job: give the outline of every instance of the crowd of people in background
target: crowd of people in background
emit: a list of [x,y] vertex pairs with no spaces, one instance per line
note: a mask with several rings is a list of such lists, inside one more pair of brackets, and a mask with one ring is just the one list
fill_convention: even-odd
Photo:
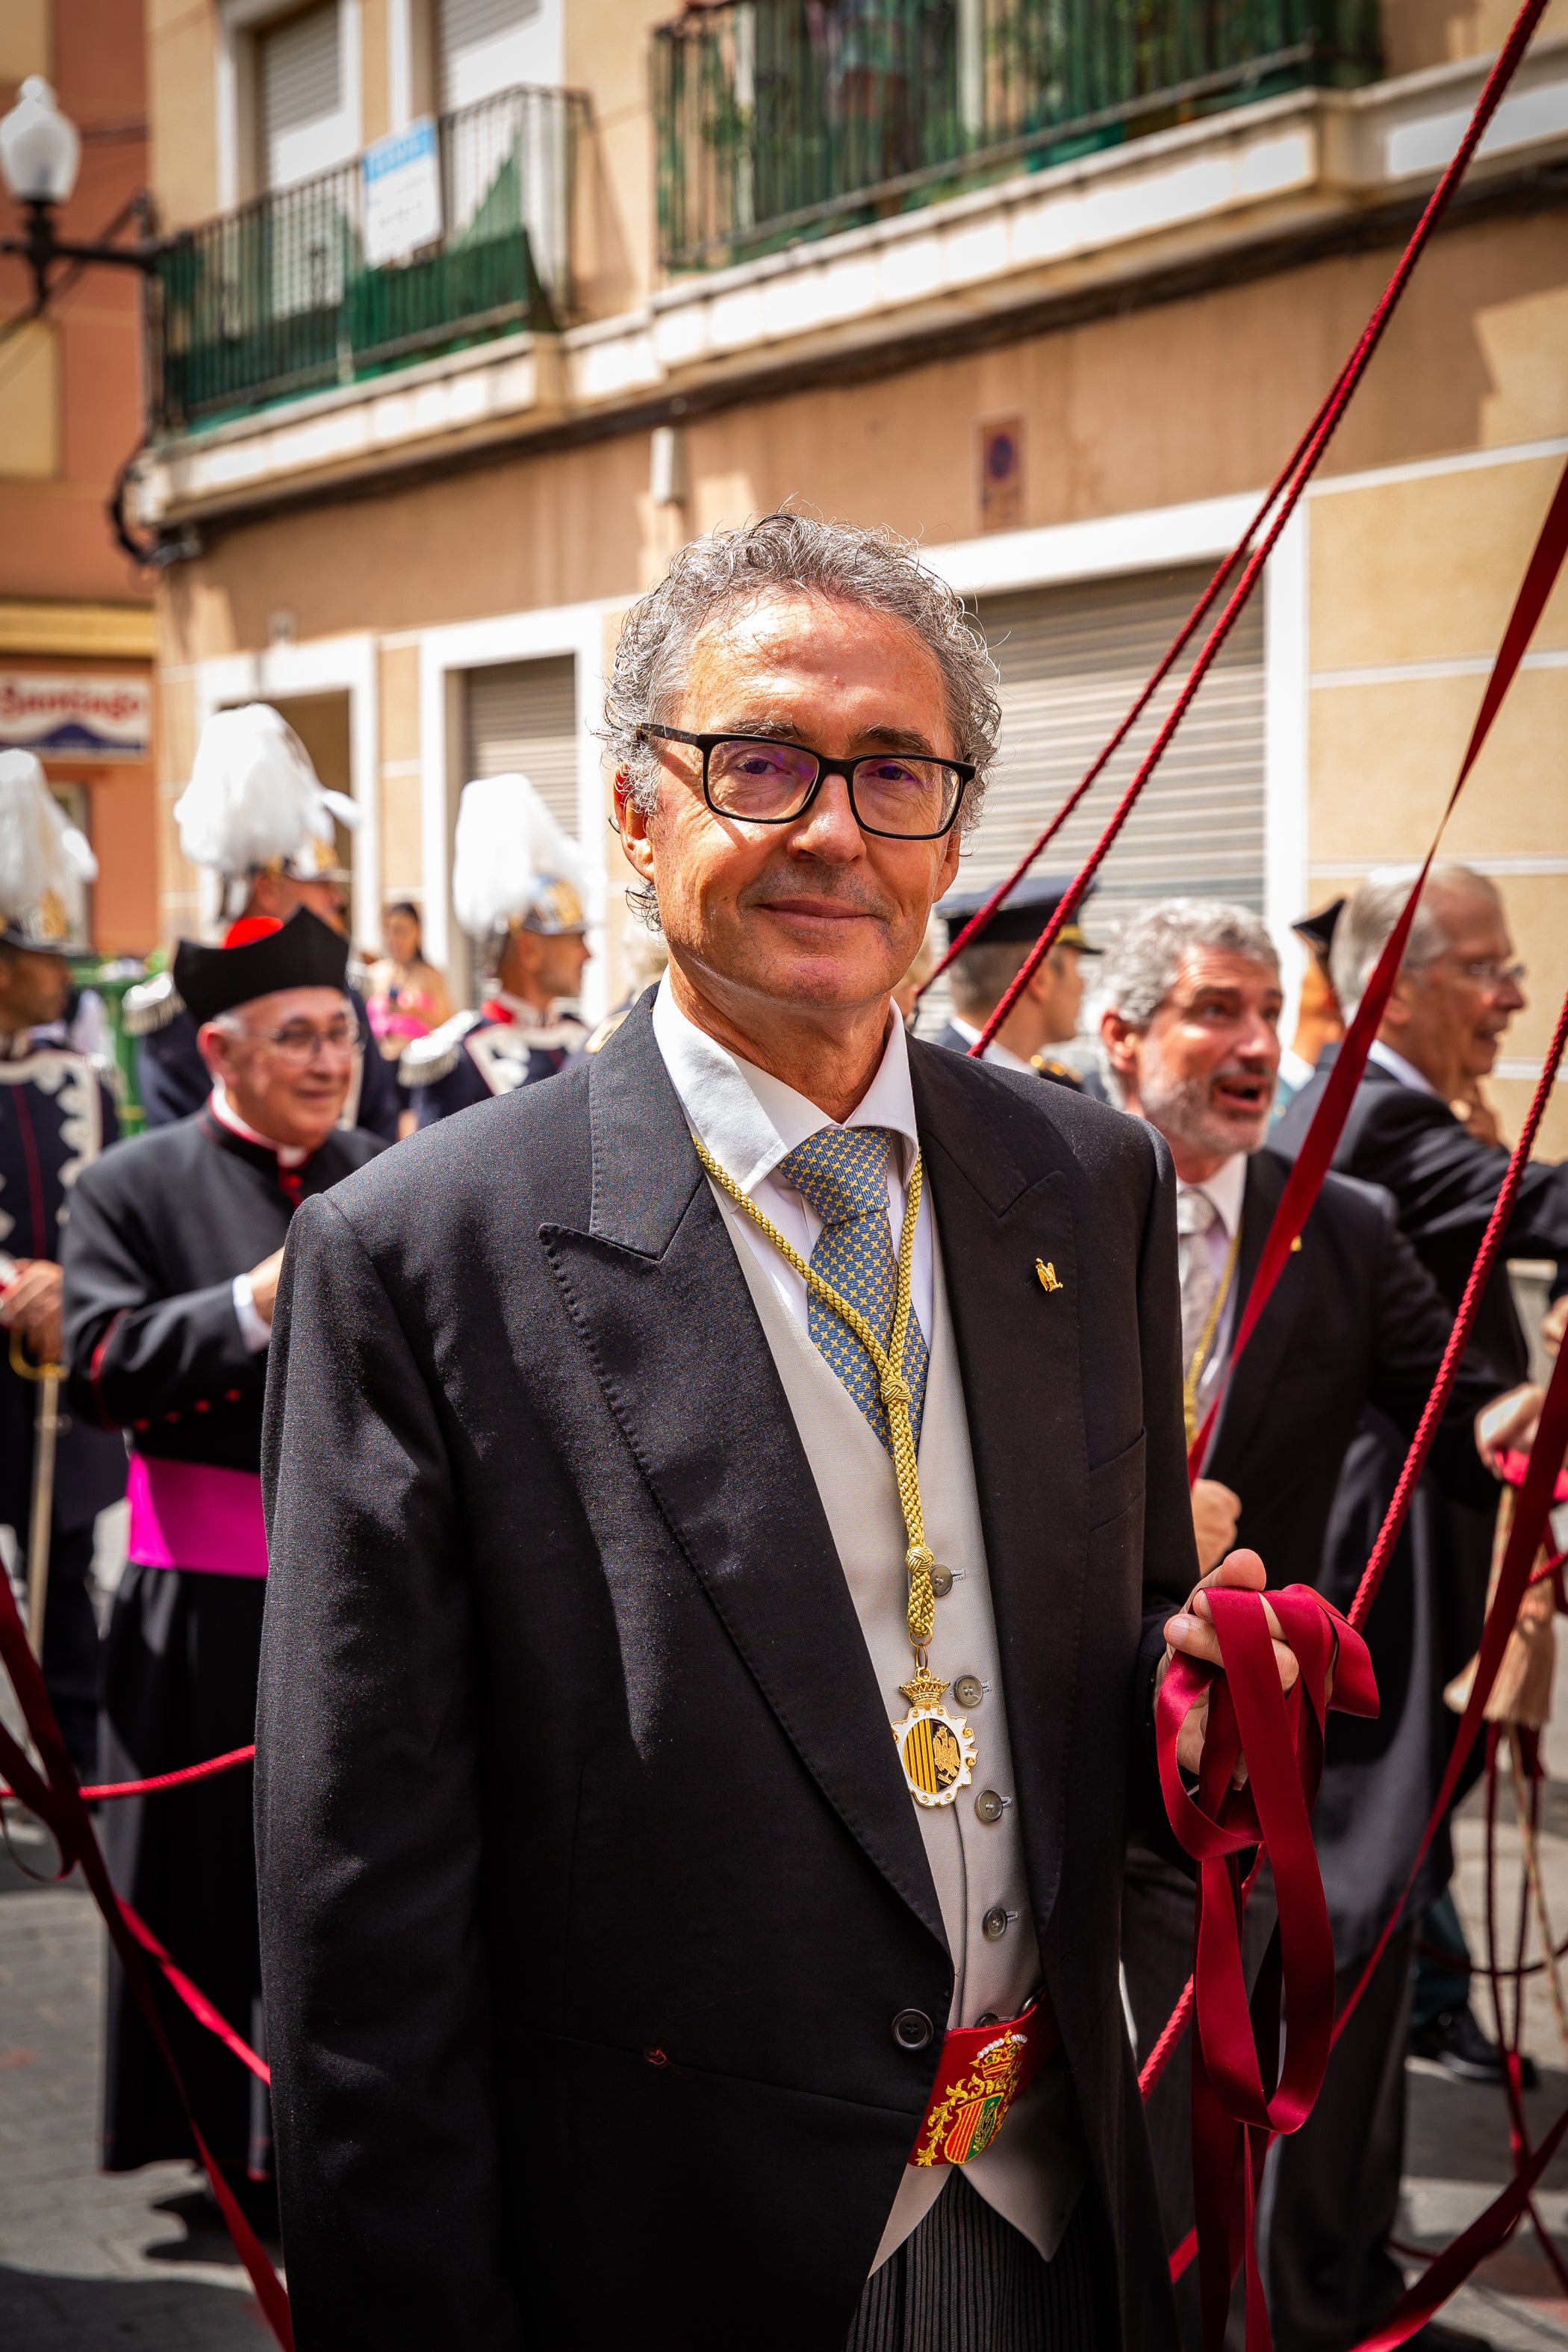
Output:
[[[0,1306],[13,1356],[0,1364],[0,1508],[19,1582],[28,1578],[37,1368],[65,1367],[68,1419],[53,1466],[44,1671],[80,1773],[126,1778],[168,1770],[246,1741],[254,1714],[266,1557],[258,1487],[268,1346],[284,1240],[298,1203],[412,1132],[603,1051],[663,960],[650,931],[626,1001],[591,1030],[577,1007],[588,950],[581,855],[521,775],[470,783],[458,819],[453,898],[485,983],[478,1006],[459,1011],[424,950],[418,906],[393,903],[363,991],[351,979],[347,877],[335,843],[353,809],[326,793],[279,715],[256,705],[210,721],[179,814],[185,852],[217,877],[223,943],[182,946],[167,970],[127,998],[149,1133],[121,1146],[107,1074],[62,1028],[83,858],[25,754],[1,761],[0,976]],[[1192,898],[1146,907],[1098,940],[1068,924],[985,1048],[994,1065],[1116,1104],[1163,1137],[1176,1174],[1184,1394],[1189,1439],[1224,1399],[1192,1507],[1202,1570],[1241,1543],[1262,1553],[1274,1582],[1303,1581],[1348,1604],[1427,1393],[1506,1157],[1484,1082],[1524,994],[1500,893],[1483,875],[1453,864],[1435,870],[1334,1167],[1249,1348],[1247,1381],[1226,1391],[1229,1342],[1274,1208],[1408,877],[1378,877],[1295,926],[1305,953],[1289,1045],[1279,944],[1249,909]],[[1373,1725],[1335,1717],[1315,1826],[1342,1986],[1357,1974],[1405,1881],[1446,1759],[1453,1718],[1443,1694],[1477,1649],[1498,1511],[1497,1461],[1532,1424],[1528,1339],[1500,1268],[1372,1631],[1384,1711]],[[1501,2063],[1470,2011],[1447,1838],[1438,1841],[1307,2128],[1276,2146],[1261,2202],[1278,2342],[1289,2352],[1353,2339],[1389,2305],[1407,2040],[1462,2074],[1498,2080]],[[231,1778],[188,1794],[178,1810],[121,1806],[108,1823],[116,1883],[227,2015],[260,2039],[260,1978],[247,1784]],[[1027,881],[946,973],[946,1025],[920,1018],[919,991],[985,893],[951,892],[894,1001],[910,1029],[958,1054],[973,1049],[1067,885]],[[1124,1921],[1125,1999],[1140,2056],[1164,2021],[1191,1964],[1192,1885],[1158,1853],[1132,1851]],[[186,2127],[143,2024],[113,1970],[103,2161],[112,2168],[191,2153]],[[171,2024],[216,2156],[265,2221],[273,2177],[267,2094],[181,2012]],[[1551,1258],[1568,1289],[1568,1168],[1534,1161],[1526,1172],[1504,1255]],[[1173,2065],[1149,2111],[1171,2243],[1193,2221],[1184,2060]],[[100,1653],[92,1601],[93,1524],[130,1482],[131,1546]],[[1422,1920],[1453,1965],[1416,1960]],[[1248,1915],[1256,1937],[1271,1919],[1266,1884]]]

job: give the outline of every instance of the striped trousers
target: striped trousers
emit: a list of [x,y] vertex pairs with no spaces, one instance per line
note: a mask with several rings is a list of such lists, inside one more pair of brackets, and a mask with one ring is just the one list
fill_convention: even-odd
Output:
[[1053,2261],[1045,2263],[1030,2242],[985,2202],[956,2169],[939,2200],[916,2230],[867,2282],[845,2352],[1114,2352],[1118,2338],[1109,2259],[1092,2222],[1093,2192],[1086,2187]]

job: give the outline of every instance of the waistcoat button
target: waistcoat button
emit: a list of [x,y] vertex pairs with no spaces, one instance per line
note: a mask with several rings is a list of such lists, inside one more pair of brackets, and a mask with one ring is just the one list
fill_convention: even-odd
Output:
[[981,1791],[975,1801],[975,1813],[978,1820],[987,1825],[994,1824],[1001,1819],[1005,1808],[1002,1797],[995,1790],[987,1789]]
[[937,1599],[945,1598],[951,1591],[953,1581],[952,1571],[942,1564],[934,1564],[930,1570],[930,1580],[933,1594]]
[[996,1906],[990,1908],[984,1913],[982,1924],[984,1936],[989,1940],[997,1941],[1006,1933],[1008,1923],[1008,1915],[1005,1907]]
[[955,1698],[965,1707],[973,1707],[980,1704],[984,1696],[984,1685],[980,1678],[971,1674],[965,1674],[957,1678],[952,1686]]
[[917,2052],[928,2046],[932,2039],[933,2030],[931,2019],[922,2011],[910,2008],[899,2011],[892,2021],[892,2034],[897,2047],[909,2052]]

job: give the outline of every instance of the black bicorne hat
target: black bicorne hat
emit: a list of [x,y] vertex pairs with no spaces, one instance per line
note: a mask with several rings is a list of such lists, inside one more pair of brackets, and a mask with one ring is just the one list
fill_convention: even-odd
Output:
[[1337,922],[1346,902],[1342,895],[1314,914],[1310,914],[1290,926],[1294,933],[1318,952],[1326,962],[1329,956]]
[[233,946],[209,947],[185,939],[179,942],[173,967],[175,987],[198,1025],[261,996],[305,986],[345,990],[349,940],[306,908],[299,907],[277,929]]
[[[1070,885],[1071,877],[1064,875],[1024,879],[973,944],[1000,944],[1037,940]],[[937,906],[936,914],[946,926],[950,943],[984,904],[995,885],[952,892]],[[1090,953],[1101,952],[1088,943],[1075,919],[1065,924],[1056,942]]]

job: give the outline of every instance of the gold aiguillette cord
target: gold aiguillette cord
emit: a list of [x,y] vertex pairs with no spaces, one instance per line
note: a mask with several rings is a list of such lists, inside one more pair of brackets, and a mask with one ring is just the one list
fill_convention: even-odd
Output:
[[967,1725],[953,1719],[938,1704],[949,1686],[931,1674],[926,1656],[935,1624],[934,1556],[926,1539],[910,1407],[913,1393],[903,1373],[903,1356],[911,1311],[913,1244],[923,1183],[923,1160],[918,1150],[910,1177],[900,1243],[892,1328],[885,1347],[862,1314],[819,1275],[767,1215],[740,1188],[695,1135],[693,1145],[705,1171],[763,1233],[812,1291],[839,1317],[863,1346],[878,1375],[880,1399],[888,1414],[897,1488],[908,1538],[905,1562],[908,1577],[907,1623],[916,1667],[910,1681],[899,1687],[910,1701],[910,1716],[892,1727],[912,1794],[925,1805],[948,1803],[969,1780],[975,1758],[975,1743]]

